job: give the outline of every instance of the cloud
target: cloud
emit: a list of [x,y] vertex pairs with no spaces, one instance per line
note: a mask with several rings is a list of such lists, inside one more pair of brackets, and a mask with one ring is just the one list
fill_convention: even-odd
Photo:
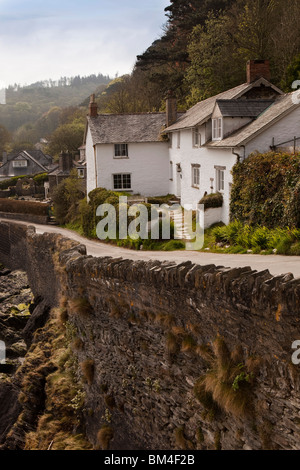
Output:
[[8,84],[15,83],[30,83],[49,78],[56,79],[62,76],[87,75],[94,73],[101,73],[110,75],[130,73],[135,61],[136,55],[142,52],[160,35],[161,26],[164,21],[164,7],[169,2],[160,0],[129,0],[87,0],[83,2],[76,0],[55,0],[51,2],[11,0],[0,0],[0,16],[1,20],[0,39],[0,79]]

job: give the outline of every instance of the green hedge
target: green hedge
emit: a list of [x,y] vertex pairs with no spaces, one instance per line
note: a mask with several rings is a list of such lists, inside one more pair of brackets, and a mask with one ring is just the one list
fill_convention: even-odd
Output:
[[0,190],[5,190],[9,188],[10,187],[16,186],[18,180],[20,179],[24,179],[24,178],[28,179],[32,178],[36,183],[38,186],[43,185],[45,181],[48,181],[48,173],[40,173],[42,174],[32,175],[25,175],[17,176],[4,180],[0,182]]
[[16,200],[6,199],[0,199],[0,212],[14,213],[23,214],[28,214],[44,216],[48,216],[49,212],[49,205],[41,203],[29,201]]
[[210,208],[215,208],[222,207],[223,203],[223,195],[220,193],[214,193],[204,196],[199,202],[199,204],[203,204],[204,206],[204,210],[208,210]]
[[283,153],[270,152],[265,154],[256,154],[248,157],[244,162],[236,164],[232,169],[233,179],[230,208],[231,216],[231,220],[237,219],[245,223],[252,225],[258,224],[271,228],[276,227],[300,227],[300,155],[294,155]]

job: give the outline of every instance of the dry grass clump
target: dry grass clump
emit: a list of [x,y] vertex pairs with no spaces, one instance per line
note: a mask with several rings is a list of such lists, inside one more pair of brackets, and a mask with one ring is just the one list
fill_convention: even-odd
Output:
[[184,434],[184,427],[182,426],[180,427],[179,427],[174,430],[174,434],[176,447],[177,448],[181,450],[193,450],[194,448],[194,446],[192,442],[187,439],[186,438]]
[[[25,450],[84,450],[93,449],[91,445],[82,433],[75,433],[80,426],[85,397],[82,387],[76,376],[77,362],[72,353],[66,333],[66,325],[60,324],[57,320],[57,313],[53,310],[44,328],[38,330],[35,342],[28,355],[22,367],[24,372],[28,369],[28,373],[24,377],[22,386],[23,392],[28,398],[28,403],[25,402],[25,415],[28,407],[30,415],[35,406],[30,397],[33,395],[37,397],[41,395],[43,402],[43,408],[39,411],[40,415],[37,421],[36,431],[27,432],[25,436]],[[41,379],[42,374],[42,388],[37,389],[37,385]],[[20,422],[23,432],[25,428],[20,414]],[[36,379],[31,375],[35,371]],[[19,435],[18,428],[15,432]],[[24,420],[26,424],[26,415]]]
[[111,395],[106,395],[104,398],[105,404],[106,404],[108,408],[112,409],[115,408],[116,404],[115,398]]
[[197,345],[197,343],[194,338],[190,335],[185,335],[182,340],[181,346],[181,350],[184,352],[190,352],[195,351],[195,349]]
[[177,336],[175,335],[171,332],[170,332],[167,334],[166,343],[167,350],[170,355],[174,355],[178,353],[180,349],[180,343]]
[[173,315],[169,314],[161,313],[159,313],[155,315],[155,322],[159,324],[163,327],[165,328],[169,328],[173,326],[171,325],[174,325],[175,319]]
[[80,364],[80,365],[83,375],[84,378],[89,385],[92,385],[94,379],[95,365],[93,360],[91,359],[87,359]]
[[113,429],[109,426],[108,425],[104,425],[98,432],[97,436],[97,440],[98,444],[102,450],[109,450],[109,445],[111,440],[113,439],[114,433]]
[[72,342],[71,346],[73,350],[78,351],[82,351],[84,348],[84,342],[78,337],[76,338],[72,341]]
[[[197,399],[206,407],[210,410],[214,408],[213,402],[221,409],[238,417],[244,417],[252,412],[251,399],[251,386],[253,385],[254,377],[253,370],[258,370],[258,361],[242,362],[242,352],[241,348],[237,348],[231,353],[222,337],[218,336],[213,344],[213,352],[209,353],[206,349],[200,350],[198,347],[198,352],[203,353],[210,365],[210,370],[203,376],[199,379],[194,388],[194,392]],[[252,363],[252,368],[248,367]]]
[[90,315],[93,311],[92,307],[90,303],[87,299],[83,297],[79,297],[79,298],[69,300],[68,303],[68,308],[69,314],[82,316],[83,318],[87,317],[91,316]]

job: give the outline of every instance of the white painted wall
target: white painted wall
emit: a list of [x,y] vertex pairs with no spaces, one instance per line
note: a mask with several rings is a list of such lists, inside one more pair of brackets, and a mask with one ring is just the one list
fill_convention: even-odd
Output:
[[[174,174],[173,181],[170,181],[169,192],[181,197],[181,205],[192,204],[194,209],[205,193],[216,192],[216,171],[215,166],[222,166],[226,167],[225,176],[225,185],[223,193],[224,201],[221,214],[216,214],[218,219],[221,217],[221,221],[227,224],[229,220],[230,186],[232,179],[231,170],[237,159],[236,155],[233,155],[230,149],[219,149],[215,150],[204,147],[194,148],[192,140],[192,129],[181,131],[180,150],[174,144],[170,150],[170,159],[173,163]],[[192,164],[200,164],[200,183],[199,188],[192,187]],[[181,190],[181,195],[179,192],[176,175],[176,163],[180,163],[182,169]],[[211,182],[210,178],[213,178],[213,190],[211,190]]]
[[[113,190],[113,174],[124,173],[130,173],[132,188],[130,194],[140,194],[144,196],[158,196],[167,194],[169,189],[169,165],[168,142],[156,142],[152,143],[128,143],[128,158],[114,158],[114,144],[101,144],[96,145],[97,174],[97,187],[103,187],[107,189]],[[93,172],[90,176],[92,180]],[[93,184],[95,185],[95,179]]]
[[[256,151],[262,153],[270,151],[270,147],[272,144],[273,136],[275,139],[275,145],[286,141],[295,137],[300,137],[300,106],[279,121],[263,132],[250,142],[246,146],[245,153],[246,151],[246,156]],[[288,145],[293,145],[292,142]]]

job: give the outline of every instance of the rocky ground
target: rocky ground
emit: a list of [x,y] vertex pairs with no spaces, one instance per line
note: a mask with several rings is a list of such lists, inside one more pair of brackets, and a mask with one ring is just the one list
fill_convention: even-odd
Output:
[[28,285],[27,275],[21,271],[11,271],[1,266],[0,275],[0,339],[5,345],[6,358],[5,363],[0,364],[0,383],[3,379],[2,374],[11,375],[22,361],[26,353],[27,348],[22,332],[26,325],[30,316],[30,312],[33,299],[31,291]]

